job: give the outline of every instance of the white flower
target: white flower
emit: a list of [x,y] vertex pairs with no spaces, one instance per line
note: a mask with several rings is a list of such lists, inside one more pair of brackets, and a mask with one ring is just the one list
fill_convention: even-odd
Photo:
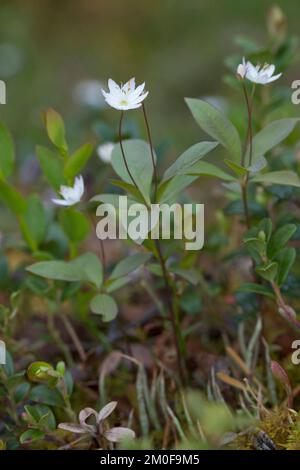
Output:
[[115,145],[111,142],[107,142],[107,143],[102,144],[97,147],[97,153],[101,160],[105,163],[110,163],[111,161],[112,153],[114,146]]
[[242,79],[246,78],[250,81],[254,83],[261,84],[267,84],[272,82],[278,79],[283,73],[276,74],[278,75],[273,75],[275,71],[275,67],[272,63],[271,65],[267,64],[261,67],[260,65],[255,66],[249,61],[246,62],[244,57],[242,62],[237,69],[237,73]]
[[237,70],[237,75],[243,79],[245,78],[247,70],[247,65],[245,61],[245,58],[243,57],[242,63],[238,65]]
[[71,206],[79,202],[84,192],[84,182],[82,177],[81,175],[75,178],[74,186],[70,187],[62,185],[59,192],[63,199],[52,199],[53,202],[58,205],[69,206]]
[[131,78],[125,85],[120,86],[111,79],[108,80],[109,93],[103,90],[102,89],[102,93],[107,103],[112,107],[118,110],[124,110],[135,109],[140,107],[142,102],[147,96],[149,92],[144,92],[145,83],[141,84],[136,89],[135,84],[135,78]]

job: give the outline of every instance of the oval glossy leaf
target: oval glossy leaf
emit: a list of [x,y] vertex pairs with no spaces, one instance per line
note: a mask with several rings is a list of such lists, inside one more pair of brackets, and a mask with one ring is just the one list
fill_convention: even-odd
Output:
[[276,258],[278,265],[277,279],[276,280],[278,285],[281,286],[286,280],[290,270],[292,267],[295,261],[296,257],[296,250],[290,247],[286,247],[280,251]]
[[48,386],[43,384],[44,385],[38,385],[33,388],[32,389],[29,396],[30,400],[50,406],[65,407],[65,403],[63,398],[60,392],[57,388],[49,388]]
[[292,224],[286,224],[279,228],[273,233],[267,246],[267,254],[269,259],[270,259],[274,258],[277,254],[291,238],[297,229],[296,225]]
[[198,99],[186,98],[186,102],[199,126],[209,135],[226,148],[233,160],[239,163],[241,161],[242,147],[239,135],[236,128],[226,116],[219,110],[210,104],[202,100]]
[[20,443],[23,444],[29,443],[43,439],[44,439],[45,435],[44,432],[41,431],[37,429],[29,429],[21,434],[20,439]]
[[113,320],[116,316],[118,312],[118,308],[116,303],[114,299],[110,296],[105,294],[98,294],[91,300],[90,305],[91,311],[96,314],[102,315],[102,319],[104,322],[108,322]]

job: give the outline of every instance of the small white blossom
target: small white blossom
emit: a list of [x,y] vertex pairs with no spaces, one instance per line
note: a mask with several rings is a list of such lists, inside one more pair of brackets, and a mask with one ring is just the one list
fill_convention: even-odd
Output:
[[97,147],[97,153],[100,159],[105,163],[110,163],[111,161],[112,153],[114,146],[115,145],[111,142],[107,142],[107,143],[102,144]]
[[247,65],[244,57],[243,56],[242,63],[238,65],[237,70],[237,75],[243,79],[245,78],[247,70]]
[[149,92],[144,92],[145,83],[142,84],[135,88],[135,78],[131,78],[125,85],[120,86],[111,79],[108,80],[108,84],[109,92],[107,92],[102,89],[102,93],[107,103],[112,107],[118,110],[127,110],[139,108],[141,106],[142,102],[147,96]]
[[275,71],[275,67],[272,63],[271,65],[267,64],[261,67],[260,65],[255,66],[249,61],[246,62],[244,57],[242,62],[237,69],[237,73],[242,79],[246,78],[250,81],[254,83],[261,84],[267,84],[272,82],[278,79],[283,73],[276,74],[278,75],[273,75]]
[[84,192],[84,182],[82,177],[81,175],[75,178],[74,186],[70,187],[62,185],[59,192],[62,197],[62,199],[52,199],[53,202],[58,205],[67,206],[71,206],[79,202],[81,199]]

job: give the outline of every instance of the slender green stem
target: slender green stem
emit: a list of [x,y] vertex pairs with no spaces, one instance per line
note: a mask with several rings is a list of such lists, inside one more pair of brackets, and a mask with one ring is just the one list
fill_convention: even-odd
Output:
[[150,147],[152,163],[153,167],[154,175],[154,202],[156,202],[157,198],[158,180],[158,176],[157,169],[155,161],[154,152],[154,147],[153,147],[151,135],[149,123],[144,102],[142,104],[142,108],[145,122],[147,131],[148,139]]
[[121,113],[119,124],[119,140],[121,151],[122,157],[128,174],[133,184],[139,193],[140,193],[140,191],[136,182],[128,166],[123,146],[122,137],[122,127],[124,115],[124,113],[122,110]]
[[248,172],[241,183],[241,188],[243,204],[245,217],[246,225],[249,230],[250,226],[250,217],[248,203]]
[[185,346],[183,338],[181,333],[180,324],[179,313],[178,308],[174,308],[172,298],[174,294],[169,278],[164,258],[161,249],[159,241],[155,239],[155,244],[158,256],[162,270],[164,281],[167,291],[167,296],[166,298],[168,309],[170,313],[170,319],[172,327],[173,333],[174,342],[176,350],[177,362],[178,369],[180,380],[182,385],[184,385],[186,381],[186,377],[184,365],[185,351]]
[[[162,271],[165,285],[167,292],[167,305],[170,315],[170,319],[172,327],[174,342],[176,350],[177,362],[179,377],[182,385],[185,384],[185,369],[184,365],[185,351],[185,344],[181,332],[180,325],[179,310],[172,301],[173,296],[176,297],[176,292],[174,292],[171,284],[159,241],[158,239],[154,239],[155,245]],[[157,196],[158,178],[157,169],[155,161],[154,152],[149,123],[144,102],[142,106],[144,118],[146,126],[154,173],[154,183],[155,185],[154,198],[155,203]]]
[[251,98],[250,100],[245,83],[242,80],[242,87],[246,103],[248,118],[247,134],[246,139],[245,146],[242,158],[242,166],[245,166],[246,162],[246,157],[248,150],[248,146],[249,148],[249,157],[248,166],[251,166],[252,162],[253,148],[253,136],[252,117],[253,99],[254,95],[255,87],[253,87]]
[[[245,99],[247,109],[248,119],[247,133],[244,151],[242,157],[241,165],[244,167],[246,163],[246,157],[249,149],[249,159],[247,163],[248,168],[252,164],[253,148],[253,139],[252,116],[253,101],[255,86],[253,86],[252,94],[250,99],[248,95],[247,89],[243,80],[242,82],[242,87]],[[249,173],[247,169],[247,172],[243,179],[241,183],[241,187],[242,197],[244,209],[246,223],[248,230],[250,227],[250,216],[248,200],[248,191]]]
[[[169,278],[159,241],[155,239],[155,245],[162,271],[165,285],[168,292],[167,299],[167,304],[170,315],[170,319],[172,326],[174,341],[176,352],[179,376],[181,384],[185,384],[185,376],[183,362],[185,352],[184,343],[181,334],[178,310],[177,312],[174,308],[172,300],[173,294],[173,290],[169,280]],[[132,181],[136,188],[140,193],[139,189],[128,167],[128,166],[122,141],[122,131],[123,113],[122,111],[119,126],[119,139],[123,160],[128,173]],[[150,148],[151,150],[151,155],[154,171],[157,190],[157,173],[152,142],[149,125],[145,111],[145,108],[143,107],[144,114],[147,130]],[[148,210],[150,206],[146,203]]]

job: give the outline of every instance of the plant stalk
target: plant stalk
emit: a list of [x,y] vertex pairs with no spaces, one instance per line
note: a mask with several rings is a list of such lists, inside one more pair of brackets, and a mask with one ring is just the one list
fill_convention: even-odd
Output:
[[122,110],[121,113],[119,124],[119,140],[121,151],[122,157],[128,174],[133,184],[139,193],[140,193],[139,187],[138,186],[128,166],[123,146],[122,137],[122,127],[123,123],[124,113]]

